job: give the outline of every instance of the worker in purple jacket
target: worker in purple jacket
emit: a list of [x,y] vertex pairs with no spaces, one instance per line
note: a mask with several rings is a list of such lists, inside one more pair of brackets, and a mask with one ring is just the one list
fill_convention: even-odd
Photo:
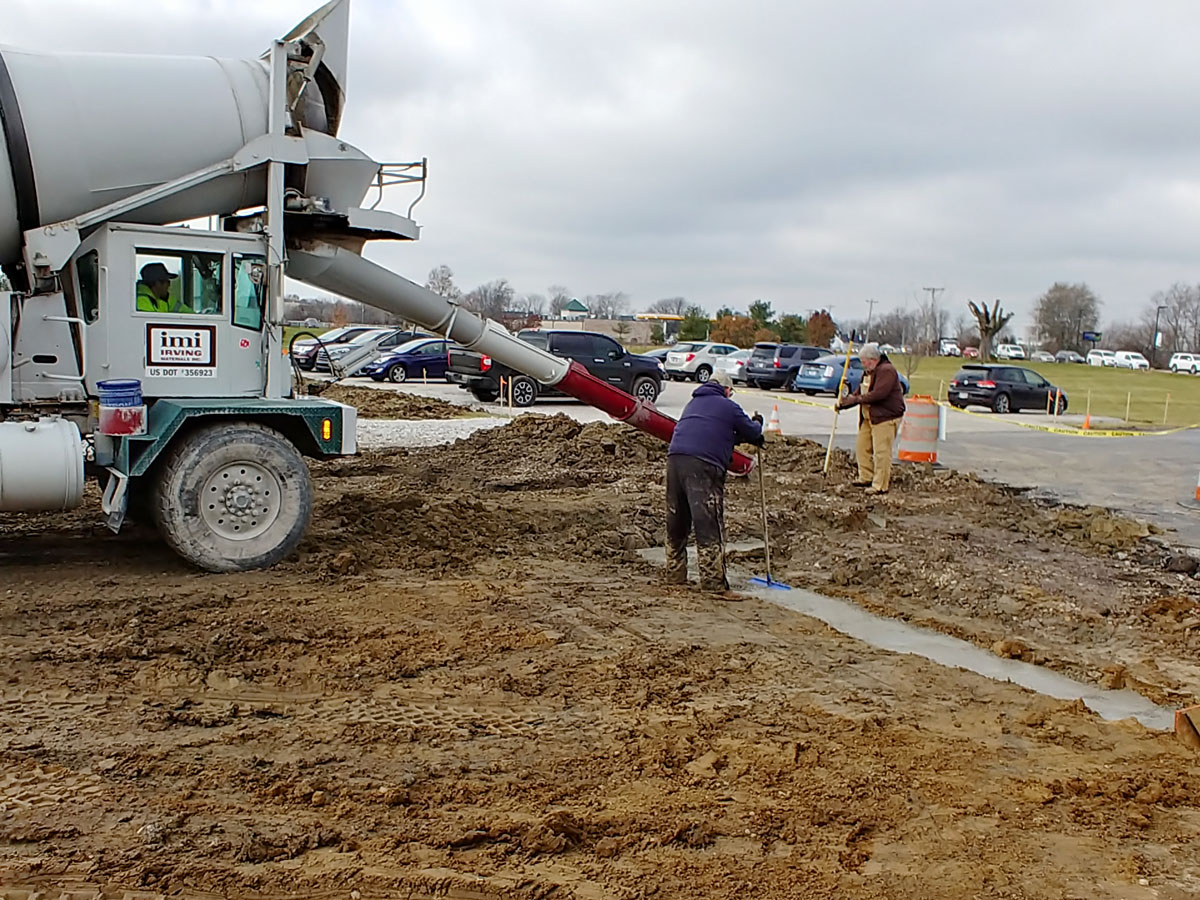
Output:
[[674,431],[669,450],[666,481],[667,501],[666,579],[669,584],[687,584],[687,564],[686,549],[690,533],[695,530],[702,590],[718,592],[728,590],[725,569],[723,522],[725,476],[737,443],[763,444],[762,416],[756,413],[752,420],[731,398],[732,382],[728,373],[718,370],[694,391]]

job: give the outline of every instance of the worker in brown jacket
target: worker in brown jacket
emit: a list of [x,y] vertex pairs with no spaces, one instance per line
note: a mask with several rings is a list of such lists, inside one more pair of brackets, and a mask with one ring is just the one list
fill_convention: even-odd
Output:
[[867,494],[885,494],[889,491],[892,459],[892,449],[898,427],[906,409],[900,377],[895,367],[875,343],[866,343],[858,353],[865,371],[858,390],[840,399],[835,406],[838,410],[859,406],[859,426],[856,445],[858,479],[853,485],[867,488]]

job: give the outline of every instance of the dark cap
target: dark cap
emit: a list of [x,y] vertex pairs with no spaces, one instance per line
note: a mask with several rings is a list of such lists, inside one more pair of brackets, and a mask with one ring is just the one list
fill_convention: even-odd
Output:
[[169,272],[165,265],[160,262],[153,262],[144,266],[140,272],[140,279],[147,284],[153,284],[157,282],[172,280],[179,277]]

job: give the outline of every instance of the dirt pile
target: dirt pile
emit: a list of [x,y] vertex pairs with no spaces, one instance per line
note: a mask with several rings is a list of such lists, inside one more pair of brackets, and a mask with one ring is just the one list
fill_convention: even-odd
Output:
[[363,418],[424,420],[460,418],[481,415],[479,411],[440,400],[411,393],[361,387],[336,382],[320,391],[320,397],[356,407]]

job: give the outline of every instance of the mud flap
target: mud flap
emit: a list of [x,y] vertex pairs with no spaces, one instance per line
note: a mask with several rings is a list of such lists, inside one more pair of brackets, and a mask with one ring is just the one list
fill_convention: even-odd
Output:
[[106,527],[115,534],[119,532],[126,517],[128,504],[128,490],[129,476],[110,467],[105,467],[110,476],[105,487],[102,499],[102,510],[106,517],[105,522]]

